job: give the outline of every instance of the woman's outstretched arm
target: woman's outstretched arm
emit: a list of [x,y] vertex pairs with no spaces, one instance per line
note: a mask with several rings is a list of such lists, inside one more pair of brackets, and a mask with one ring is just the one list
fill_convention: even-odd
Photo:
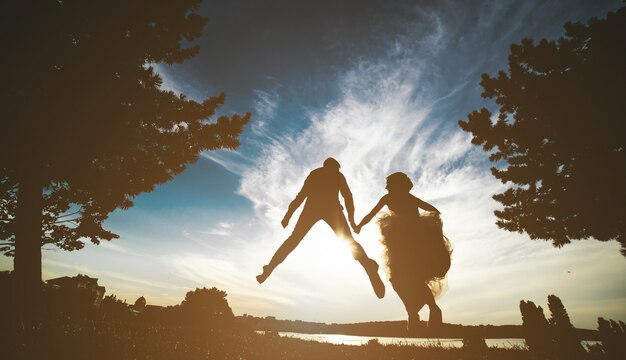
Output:
[[355,233],[359,233],[362,227],[371,221],[374,216],[382,209],[382,207],[386,205],[387,201],[387,195],[384,195],[379,201],[373,208],[361,221],[354,229]]
[[417,200],[419,208],[430,212],[434,212],[438,214],[441,212],[432,205],[416,197],[414,198]]

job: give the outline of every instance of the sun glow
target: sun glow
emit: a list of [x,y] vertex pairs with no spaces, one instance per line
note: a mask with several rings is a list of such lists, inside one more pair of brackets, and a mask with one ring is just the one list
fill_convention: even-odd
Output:
[[[356,290],[371,293],[370,284],[364,271],[358,262],[353,259],[351,246],[348,241],[335,235],[331,228],[325,222],[320,221],[312,228],[299,245],[277,269],[272,276],[301,279],[303,283],[315,285],[311,290],[323,294],[334,294],[339,295]],[[381,266],[380,275],[384,280],[385,276],[380,259],[382,247],[378,241],[379,235],[378,230],[374,225],[359,235],[353,234],[357,242],[361,244],[369,257],[377,261]],[[288,227],[285,238],[293,230]]]
[[335,235],[329,226],[327,226],[322,220],[313,227],[283,265],[292,268],[295,262],[297,268],[301,268],[315,271],[317,277],[327,277],[330,279],[338,272],[344,273],[352,270],[355,266],[352,260],[351,249],[348,242],[344,239]]

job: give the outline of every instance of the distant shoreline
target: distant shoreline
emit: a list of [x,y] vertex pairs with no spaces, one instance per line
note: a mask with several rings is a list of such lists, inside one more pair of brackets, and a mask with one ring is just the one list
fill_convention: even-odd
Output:
[[[492,339],[525,339],[522,325],[477,325],[443,324],[435,329],[428,328],[426,322],[415,333],[407,334],[405,321],[382,321],[358,323],[336,324],[319,323],[296,320],[282,320],[271,317],[263,318],[246,315],[237,317],[237,319],[252,330],[275,332],[289,332],[307,334],[342,335],[377,337],[408,338],[457,339],[473,338]],[[580,341],[599,341],[599,332],[595,330],[575,328],[575,332]]]

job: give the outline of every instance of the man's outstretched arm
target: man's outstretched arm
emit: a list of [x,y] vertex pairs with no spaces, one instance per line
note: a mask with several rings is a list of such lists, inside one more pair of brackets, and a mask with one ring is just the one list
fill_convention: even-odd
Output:
[[286,213],[281,221],[281,225],[285,228],[288,224],[291,217],[297,208],[299,208],[302,203],[308,195],[308,191],[310,180],[310,174],[305,181],[302,188],[294,199],[290,204]]
[[353,197],[346,180],[342,173],[341,175],[340,192],[344,200],[345,205],[348,217],[348,220],[352,228],[356,227],[354,220],[354,210],[355,212],[354,206]]

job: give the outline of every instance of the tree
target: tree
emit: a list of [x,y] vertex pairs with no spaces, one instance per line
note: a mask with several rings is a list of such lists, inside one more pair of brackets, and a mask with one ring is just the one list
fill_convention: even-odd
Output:
[[100,309],[101,314],[104,319],[110,318],[111,319],[121,320],[125,320],[129,318],[131,314],[129,305],[124,301],[118,299],[115,295],[111,294],[104,297],[101,304]]
[[201,0],[142,1],[102,0],[50,0],[33,3],[8,0],[0,4],[0,36],[3,44],[0,116],[0,218],[1,250],[14,257],[14,270],[20,304],[36,299],[41,286],[41,245],[53,244],[65,250],[81,249],[87,239],[95,244],[118,237],[101,226],[111,211],[131,207],[135,196],[171,179],[196,160],[200,151],[238,147],[238,138],[251,114],[214,117],[216,110],[224,101],[224,94],[197,102],[161,88],[162,80],[151,65],[157,63],[180,63],[197,53],[199,47],[186,45],[199,36],[207,19],[195,13]]
[[566,35],[553,42],[543,39],[536,44],[528,39],[512,46],[508,60],[509,72],[499,71],[495,78],[482,73],[483,97],[493,99],[499,107],[497,117],[492,122],[492,113],[485,108],[470,113],[466,121],[459,121],[460,128],[473,134],[472,142],[490,153],[489,159],[496,165],[491,170],[495,177],[513,186],[493,198],[505,207],[495,212],[498,226],[508,231],[525,232],[533,239],[551,240],[553,245],[559,247],[575,239],[594,238],[601,241],[616,239],[621,245],[621,252],[626,257],[626,240],[624,233],[623,205],[626,200],[626,139],[623,130],[625,116],[623,111],[624,95],[623,87],[626,81],[626,6],[613,13],[609,13],[605,19],[591,19],[587,24],[568,23],[564,26]]
[[545,317],[543,310],[541,306],[537,306],[531,301],[520,301],[520,310],[522,317],[523,324],[522,325],[525,341],[530,351],[538,358],[547,358],[552,351],[552,340],[549,327],[549,323]]
[[140,296],[135,302],[132,308],[136,311],[142,312],[145,310],[147,302],[144,296]]
[[560,298],[554,295],[548,295],[548,305],[551,315],[549,322],[550,326],[552,329],[555,342],[555,351],[563,358],[578,358],[582,356],[584,351],[579,339],[576,335],[575,330],[571,322],[568,314]]
[[602,348],[607,359],[623,359],[626,355],[626,324],[621,321],[618,322],[611,319],[607,320],[599,316],[598,321],[598,328],[600,339],[602,342]]
[[180,303],[181,320],[187,325],[196,328],[203,329],[207,327],[212,327],[221,326],[231,323],[234,319],[234,315],[226,299],[227,293],[214,287],[208,289],[203,287],[187,292],[185,299]]

